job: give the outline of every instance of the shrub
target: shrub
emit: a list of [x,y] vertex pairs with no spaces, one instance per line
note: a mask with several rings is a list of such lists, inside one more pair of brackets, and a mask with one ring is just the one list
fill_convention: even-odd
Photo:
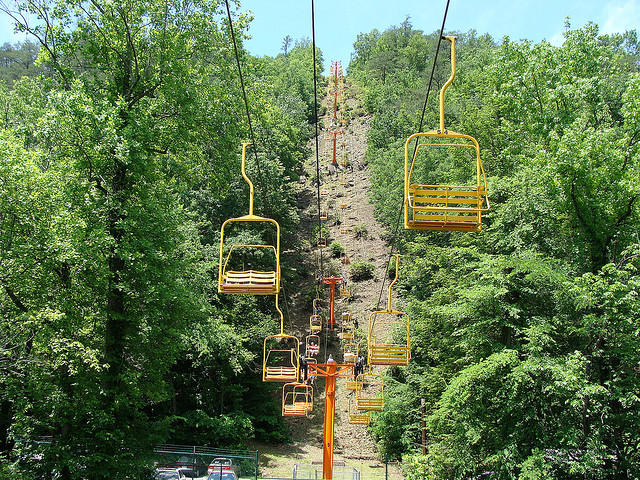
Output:
[[349,271],[350,276],[351,280],[356,281],[361,281],[370,279],[374,278],[375,265],[369,262],[356,262],[350,266]]
[[360,238],[366,239],[368,235],[368,231],[366,225],[358,225],[354,227],[354,232],[355,238],[359,239]]
[[332,260],[327,263],[325,263],[324,268],[324,275],[327,276],[341,276],[341,270],[340,263],[336,260]]
[[333,241],[329,246],[329,248],[333,257],[336,258],[340,257],[345,251],[344,247],[337,241]]

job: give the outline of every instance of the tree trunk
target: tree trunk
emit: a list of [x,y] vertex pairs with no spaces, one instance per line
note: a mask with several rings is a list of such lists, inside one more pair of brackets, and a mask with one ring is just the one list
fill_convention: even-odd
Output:
[[108,367],[105,374],[104,383],[107,403],[111,403],[116,395],[121,385],[121,376],[124,370],[126,342],[128,334],[125,307],[125,294],[121,285],[123,273],[125,269],[125,263],[119,252],[121,248],[125,234],[122,223],[125,218],[124,210],[127,173],[126,166],[115,159],[115,168],[110,195],[108,225],[109,232],[113,240],[108,262],[110,276],[107,295],[107,310],[105,332],[105,359]]

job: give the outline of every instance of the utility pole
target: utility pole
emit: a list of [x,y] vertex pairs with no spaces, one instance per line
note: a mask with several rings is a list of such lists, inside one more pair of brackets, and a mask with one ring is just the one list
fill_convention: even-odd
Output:
[[336,167],[337,165],[336,153],[337,147],[337,135],[342,134],[342,131],[338,130],[333,130],[331,131],[327,132],[333,136],[332,142],[333,140],[333,147],[332,162]]
[[426,414],[425,399],[421,397],[421,421],[422,443],[422,454],[427,456],[426,434],[426,429],[425,412]]
[[386,452],[385,455],[385,480],[388,480],[388,456]]

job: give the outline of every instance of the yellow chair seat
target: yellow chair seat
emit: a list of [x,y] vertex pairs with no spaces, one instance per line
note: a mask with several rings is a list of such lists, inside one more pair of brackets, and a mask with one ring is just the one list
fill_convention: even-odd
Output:
[[265,272],[250,270],[246,271],[229,271],[224,274],[219,289],[219,293],[236,293],[259,294],[272,294],[278,292],[277,276],[275,272]]
[[348,417],[348,423],[350,424],[363,425],[369,425],[370,421],[370,417],[369,412],[364,412],[366,413],[350,413]]
[[376,398],[368,397],[356,397],[356,409],[364,411],[382,411],[384,408],[384,398],[380,397],[374,397]]
[[294,367],[286,366],[267,366],[264,370],[263,381],[268,382],[294,382],[298,380],[298,369]]
[[309,404],[306,402],[297,402],[292,405],[285,405],[283,409],[283,415],[288,416],[304,416],[308,415],[309,411]]
[[373,365],[408,365],[410,358],[410,349],[407,345],[393,344],[369,344],[369,363]]
[[408,205],[409,213],[407,221],[409,227],[413,229],[453,231],[481,231],[481,212],[486,210],[486,192],[483,187],[448,186],[436,185],[421,185],[411,184],[408,191]]

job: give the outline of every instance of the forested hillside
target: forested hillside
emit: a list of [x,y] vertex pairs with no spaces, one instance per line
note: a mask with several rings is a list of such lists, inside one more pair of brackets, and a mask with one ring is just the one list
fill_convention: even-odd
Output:
[[[290,289],[313,276],[300,259],[306,249],[295,242],[301,226],[295,190],[313,133],[313,49],[304,39],[274,57],[253,58],[241,45],[250,18],[240,6],[231,12],[252,123],[247,118],[225,4],[209,0],[151,2],[29,2],[22,13],[9,11],[18,22],[37,17],[40,23],[20,23],[34,43],[2,46],[0,164],[0,472],[2,478],[120,479],[149,477],[153,446],[166,442],[231,447],[245,446],[250,439],[272,444],[289,441],[291,435],[281,417],[276,385],[261,382],[263,338],[279,330],[271,296],[217,294],[218,248],[222,221],[248,213],[249,190],[240,173],[240,143],[249,140],[248,173],[256,181],[255,212],[277,220],[282,228],[282,277]],[[366,160],[378,219],[388,227],[389,248],[401,253],[400,303],[411,319],[412,359],[408,367],[391,367],[386,371],[385,408],[369,425],[382,455],[402,461],[408,480],[485,478],[506,479],[640,479],[640,77],[637,32],[601,36],[596,25],[567,29],[563,46],[493,38],[473,32],[458,33],[458,73],[445,98],[446,123],[451,129],[474,136],[480,143],[491,205],[479,233],[404,231],[400,223],[405,139],[418,130],[439,36],[413,28],[409,17],[401,26],[359,34],[347,75],[360,100],[345,115],[370,115]],[[422,131],[438,127],[436,95],[450,73],[449,45],[441,44]],[[459,165],[433,164],[440,175],[461,176]],[[421,400],[425,406],[426,456],[421,449]],[[318,84],[324,86],[322,54],[317,50]],[[245,231],[237,240],[250,244],[256,239]]]
[[[0,477],[30,478],[55,472],[62,478],[140,478],[149,471],[151,448],[162,442],[237,447],[252,438],[279,443],[289,439],[270,385],[260,382],[263,338],[276,330],[272,300],[250,296],[220,296],[217,292],[218,248],[222,221],[248,213],[248,189],[240,173],[240,142],[251,141],[224,2],[192,2],[96,3],[77,9],[74,3],[35,2],[28,7],[46,12],[44,24],[23,25],[38,46],[41,70],[21,69],[8,59],[0,95],[2,102],[0,217],[0,281],[2,285],[0,332]],[[252,58],[238,46],[247,81],[256,151],[251,153],[248,171],[261,184],[254,209],[279,221],[289,250],[298,222],[292,185],[306,151],[312,107],[312,53],[309,43],[303,41],[278,58]],[[283,260],[283,275],[293,283],[299,274],[293,256]],[[239,41],[249,20],[245,14],[234,13],[234,27]],[[4,47],[5,58],[33,47]],[[16,68],[22,77],[14,81],[9,69]]]
[[[412,29],[409,19],[402,26],[359,35],[348,75],[360,84],[363,105],[373,115],[366,158],[373,170],[372,191],[379,217],[387,224],[396,247],[404,255],[400,286],[412,323],[413,358],[409,367],[389,369],[388,406],[371,427],[384,452],[403,458],[408,478],[471,478],[484,473],[498,479],[640,478],[639,428],[640,416],[640,300],[639,296],[640,154],[639,54],[636,33],[600,35],[595,24],[567,31],[562,47],[505,39],[500,42],[472,31],[458,34],[458,72],[444,102],[447,127],[478,138],[488,179],[491,205],[480,233],[402,231],[398,225],[403,179],[400,173],[405,139],[418,129],[438,36]],[[423,131],[438,128],[436,93],[450,74],[449,44],[443,42],[434,75],[434,91],[428,104]],[[425,400],[428,454],[419,455],[421,398]],[[436,169],[460,167],[435,164]]]

